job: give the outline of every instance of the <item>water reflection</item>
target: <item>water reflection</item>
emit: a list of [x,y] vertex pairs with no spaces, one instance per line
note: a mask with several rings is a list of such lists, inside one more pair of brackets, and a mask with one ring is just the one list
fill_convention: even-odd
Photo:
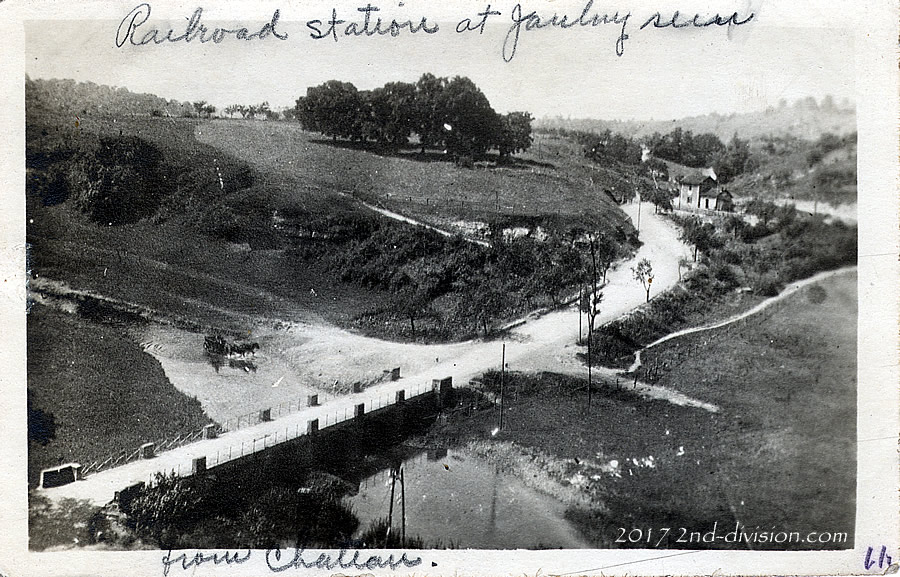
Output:
[[386,518],[392,511],[395,526],[402,524],[397,512],[406,507],[406,536],[422,538],[427,546],[497,549],[528,548],[586,548],[590,546],[564,518],[565,505],[526,486],[519,479],[500,472],[492,464],[458,450],[438,449],[420,453],[403,461],[405,504],[401,502],[389,467],[362,481],[357,495],[347,499],[361,523],[361,532],[374,521]]

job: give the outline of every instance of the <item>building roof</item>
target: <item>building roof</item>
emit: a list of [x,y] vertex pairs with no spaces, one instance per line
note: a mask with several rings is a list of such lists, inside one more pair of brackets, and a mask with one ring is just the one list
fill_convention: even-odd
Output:
[[683,165],[667,160],[662,160],[666,163],[668,170],[669,180],[675,182],[684,182],[687,184],[699,184],[707,177],[713,178],[714,182],[717,178],[713,168],[694,168]]
[[690,185],[698,185],[703,183],[709,180],[715,183],[715,179],[710,176],[700,173],[685,175],[681,180],[682,183]]

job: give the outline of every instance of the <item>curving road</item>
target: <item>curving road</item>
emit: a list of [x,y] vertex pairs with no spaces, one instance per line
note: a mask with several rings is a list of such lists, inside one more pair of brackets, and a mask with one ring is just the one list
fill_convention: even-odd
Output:
[[[401,388],[418,390],[438,378],[452,377],[455,384],[465,384],[488,369],[500,367],[502,342],[478,340],[452,344],[399,344],[354,334],[331,326],[305,324],[279,330],[279,345],[291,362],[277,388],[266,386],[272,393],[296,400],[300,386],[306,376],[319,374],[334,378],[363,380],[391,366],[401,366],[403,379],[371,386],[363,394],[329,398],[321,407],[293,413],[270,422],[228,433],[219,439],[204,440],[161,454],[153,459],[140,461],[91,475],[84,481],[43,491],[50,499],[77,498],[100,504],[110,501],[115,491],[135,482],[149,480],[156,471],[189,471],[191,459],[205,455],[211,463],[223,455],[264,436],[302,430],[312,414],[342,414],[362,399],[388,399]],[[679,240],[677,228],[671,223],[653,214],[649,205],[642,205],[641,236],[644,243],[631,260],[621,263],[608,273],[598,323],[607,322],[643,304],[645,296],[642,286],[632,278],[631,267],[644,257],[653,262],[655,291],[663,291],[678,282],[678,260],[690,252]],[[579,314],[575,305],[538,316],[532,315],[511,331],[506,339],[506,361],[510,370],[570,371],[581,364],[575,356],[579,349],[575,344],[579,331]],[[177,370],[171,359],[159,358],[168,377],[177,388],[190,390],[193,376]],[[675,403],[703,405],[672,393],[644,391],[651,396],[661,396]],[[233,389],[234,396],[227,405],[242,413],[265,407],[247,407],[236,404],[243,397],[239,389]],[[636,223],[638,205],[625,205],[624,210]],[[225,415],[210,411],[213,418],[221,419]],[[198,397],[207,411],[209,400]]]

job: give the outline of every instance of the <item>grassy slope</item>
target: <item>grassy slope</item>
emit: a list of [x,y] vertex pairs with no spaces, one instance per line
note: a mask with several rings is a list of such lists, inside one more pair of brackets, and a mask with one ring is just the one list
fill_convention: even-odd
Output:
[[210,421],[203,413],[199,402],[179,392],[168,382],[158,361],[146,354],[117,327],[92,323],[78,316],[38,305],[31,309],[28,321],[28,387],[34,407],[55,415],[56,437],[45,446],[33,442],[29,444],[29,486],[36,486],[40,469],[71,461],[86,462],[126,450],[132,450],[143,443],[190,430],[197,430]]
[[[79,288],[94,290],[109,296],[138,303],[215,326],[229,321],[209,306],[250,314],[263,313],[287,319],[316,317],[317,313],[339,323],[387,300],[383,295],[353,289],[340,283],[326,272],[282,253],[266,251],[238,251],[233,245],[201,235],[194,225],[198,215],[181,204],[195,202],[202,207],[217,203],[225,196],[213,186],[211,192],[198,182],[193,184],[202,198],[175,197],[161,212],[169,217],[162,223],[142,221],[135,224],[113,227],[99,227],[89,222],[68,203],[46,207],[33,195],[27,195],[28,241],[32,244],[31,267],[37,274],[64,280]],[[195,142],[194,131],[198,121],[152,118],[111,120],[102,118],[82,118],[81,130],[103,134],[117,135],[120,129],[147,139],[161,148],[164,153],[207,177],[216,156],[220,165],[226,164],[221,152]],[[53,136],[61,120],[51,115],[28,117],[35,134],[44,126]],[[252,289],[262,289],[272,293],[269,298],[262,298]],[[318,298],[311,295],[310,288],[317,290]],[[332,210],[341,205],[332,201]]]
[[[660,384],[722,408],[718,414],[630,395],[630,383],[623,379],[621,392],[610,382],[595,394],[592,411],[586,411],[586,391],[568,378],[545,375],[537,388],[518,384],[514,375],[508,381],[504,430],[494,439],[552,456],[550,470],[565,470],[564,479],[580,471],[590,477],[589,467],[616,459],[622,464],[621,478],[608,477],[588,482],[586,491],[603,510],[601,514],[573,506],[569,516],[598,547],[629,546],[615,541],[619,527],[659,530],[664,527],[677,528],[706,532],[717,522],[720,533],[733,530],[737,521],[752,531],[846,531],[851,546],[855,515],[856,275],[846,275],[823,282],[824,292],[808,287],[772,309],[729,327],[675,340],[644,353],[644,362],[662,364]],[[453,427],[461,437],[495,427],[497,415],[480,414],[457,421]],[[536,480],[538,488],[568,494],[564,487]],[[659,546],[704,548],[709,545],[681,544],[670,539]],[[656,459],[653,469],[632,464],[651,455]],[[525,457],[520,470],[529,470],[532,457]],[[793,548],[816,548],[793,544]]]
[[718,434],[722,448],[737,455],[724,472],[730,477],[730,488],[749,504],[742,520],[744,524],[815,530],[852,530],[855,513],[856,319],[857,304],[856,275],[842,275],[803,290],[761,314],[719,330],[674,340],[644,354],[644,362],[665,365],[660,384],[722,406],[729,425]]
[[[231,243],[215,241],[199,233],[196,223],[208,207],[229,205],[243,221],[259,222],[259,234],[272,234],[269,222],[273,209],[292,214],[308,214],[317,219],[354,213],[363,218],[381,218],[337,193],[346,192],[441,223],[460,216],[452,204],[420,214],[418,202],[396,207],[396,199],[418,195],[443,200],[484,196],[493,205],[494,191],[501,191],[501,203],[513,206],[518,214],[562,211],[561,225],[594,225],[628,234],[632,229],[625,216],[606,198],[585,186],[592,174],[598,183],[618,178],[614,172],[575,166],[566,158],[553,160],[560,168],[470,170],[457,167],[447,160],[424,162],[336,146],[300,129],[297,124],[243,121],[202,122],[182,119],[82,117],[79,131],[104,135],[134,134],[153,142],[173,163],[191,168],[180,187],[192,186],[190,194],[174,194],[162,207],[163,222],[145,222],[115,227],[96,227],[66,203],[46,208],[33,196],[28,197],[28,239],[32,244],[32,265],[37,274],[66,280],[75,285],[214,325],[221,315],[209,306],[292,319],[320,316],[343,325],[366,311],[377,310],[388,304],[390,295],[341,283],[332,270],[282,251],[237,251]],[[63,118],[47,112],[29,116],[30,146],[37,151],[59,140],[66,129]],[[248,161],[256,179],[250,189],[228,190],[230,163]],[[218,190],[215,167],[223,167],[227,190]],[[252,291],[260,288],[271,294],[261,300]]]
[[[297,124],[244,121],[212,122],[197,129],[198,139],[250,163],[262,175],[260,179],[281,192],[283,202],[310,202],[324,194],[344,192],[426,220],[442,224],[456,219],[493,218],[498,197],[504,214],[542,216],[558,214],[569,223],[598,226],[605,229],[630,228],[625,217],[600,190],[605,181],[625,183],[621,176],[602,175],[583,167],[574,171],[569,158],[537,160],[528,155],[522,156],[527,163],[513,167],[461,169],[439,154],[429,153],[423,162],[414,148],[389,155],[379,155],[359,149],[358,145],[341,141],[334,143],[317,135],[303,131]],[[596,189],[591,188],[587,178],[594,174]]]

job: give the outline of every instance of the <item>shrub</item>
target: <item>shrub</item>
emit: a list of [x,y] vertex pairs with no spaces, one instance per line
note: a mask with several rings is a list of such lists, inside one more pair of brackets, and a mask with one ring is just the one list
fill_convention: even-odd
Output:
[[762,275],[753,286],[754,293],[761,296],[769,297],[776,296],[785,286],[776,273],[767,273]]
[[101,137],[97,151],[79,153],[68,166],[67,175],[68,186],[76,207],[94,221],[103,224],[117,225],[134,222],[152,215],[158,207],[160,199],[165,189],[160,169],[161,155],[154,145],[137,137]]

